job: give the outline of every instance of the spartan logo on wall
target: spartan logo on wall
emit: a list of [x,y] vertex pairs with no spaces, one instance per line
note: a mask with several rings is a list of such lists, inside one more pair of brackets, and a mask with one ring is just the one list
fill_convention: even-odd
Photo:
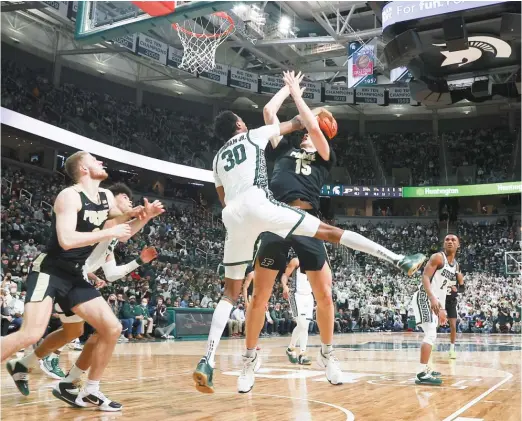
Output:
[[[511,56],[512,50],[511,46],[506,42],[497,38],[489,36],[473,36],[468,38],[469,48],[464,50],[449,52],[451,51],[440,51],[445,57],[445,59],[440,66],[443,67],[457,64],[460,67],[474,62],[480,59],[484,52],[492,54],[497,58],[508,58]],[[447,44],[443,43],[441,44],[432,44],[435,46],[445,48]]]

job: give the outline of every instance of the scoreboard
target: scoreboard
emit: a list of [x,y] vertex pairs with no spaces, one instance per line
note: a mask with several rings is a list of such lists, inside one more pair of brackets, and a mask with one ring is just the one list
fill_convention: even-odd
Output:
[[402,187],[376,186],[358,186],[334,184],[327,184],[322,187],[321,194],[323,196],[333,196],[360,197],[383,198],[398,198],[402,197]]

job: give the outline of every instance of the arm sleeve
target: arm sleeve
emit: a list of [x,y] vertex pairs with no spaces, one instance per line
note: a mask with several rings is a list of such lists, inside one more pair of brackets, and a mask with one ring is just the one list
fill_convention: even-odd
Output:
[[140,266],[136,260],[124,265],[116,266],[116,261],[113,259],[102,265],[103,271],[108,282],[113,282],[121,278],[134,270]]
[[268,143],[270,138],[280,135],[280,129],[279,124],[274,124],[272,125],[267,125],[254,130],[250,130],[247,134],[248,139],[253,143],[257,145],[263,149],[265,149]]
[[213,175],[216,188],[222,186],[222,183],[217,172],[217,163],[218,155],[216,155],[213,162]]

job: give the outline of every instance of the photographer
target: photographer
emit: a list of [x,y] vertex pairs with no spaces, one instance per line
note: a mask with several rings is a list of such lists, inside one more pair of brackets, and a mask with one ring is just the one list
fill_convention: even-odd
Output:
[[173,339],[174,337],[169,334],[175,329],[175,322],[169,325],[168,322],[167,308],[162,298],[159,297],[157,300],[157,305],[155,310],[153,314],[153,321],[156,326],[154,333],[155,338]]

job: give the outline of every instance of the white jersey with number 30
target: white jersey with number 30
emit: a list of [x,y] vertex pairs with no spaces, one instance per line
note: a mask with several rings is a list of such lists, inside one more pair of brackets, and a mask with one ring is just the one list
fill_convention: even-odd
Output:
[[268,181],[265,157],[264,152],[269,139],[280,134],[280,129],[278,124],[263,126],[263,127],[238,134],[225,143],[218,152],[213,161],[213,170],[215,183],[216,187],[223,186],[225,191],[225,202],[229,203],[245,192],[255,186],[264,189],[268,191]]

